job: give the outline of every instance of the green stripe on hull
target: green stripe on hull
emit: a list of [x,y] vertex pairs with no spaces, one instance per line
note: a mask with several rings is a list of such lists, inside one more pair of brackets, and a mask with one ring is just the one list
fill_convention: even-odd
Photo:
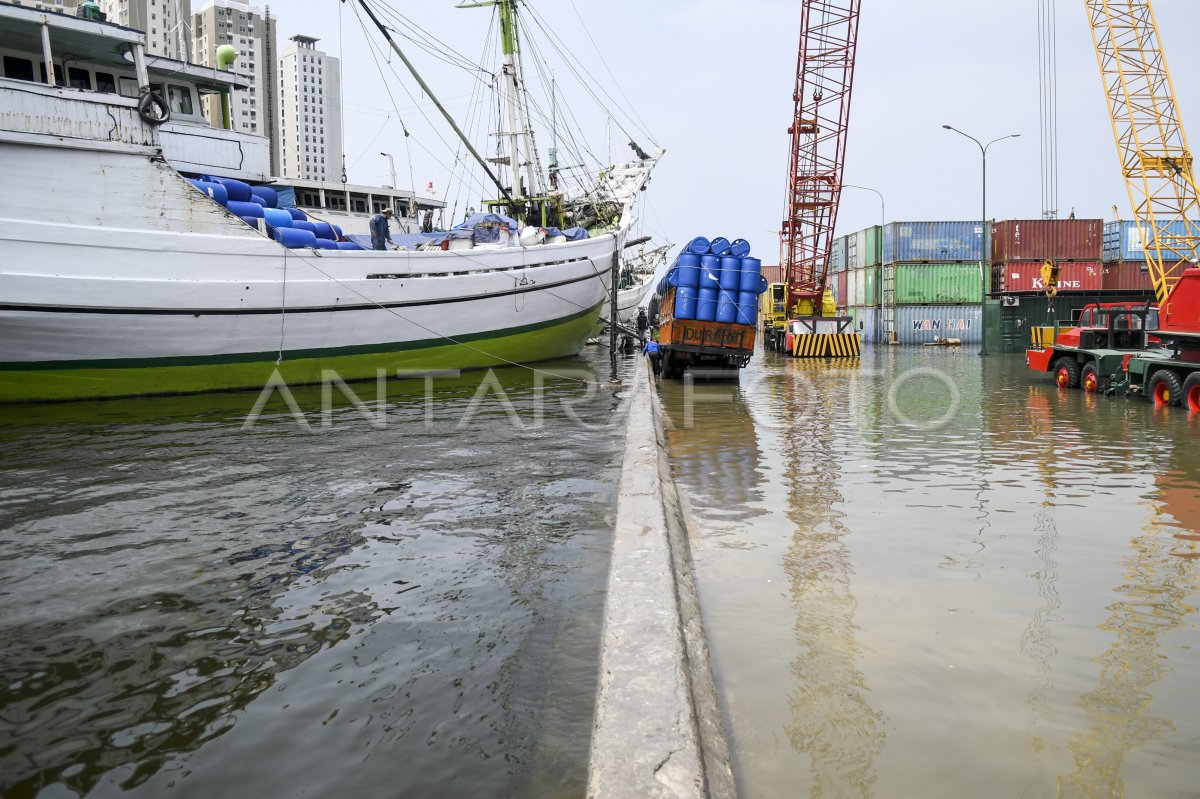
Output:
[[240,355],[200,359],[181,365],[178,359],[149,359],[135,362],[121,361],[121,366],[97,367],[94,361],[66,367],[43,362],[22,370],[8,363],[0,373],[0,403],[72,400],[195,393],[263,388],[276,369],[289,385],[319,384],[324,370],[332,370],[344,381],[375,379],[382,368],[391,377],[399,370],[426,371],[481,368],[511,362],[524,363],[559,358],[577,353],[594,328],[600,305],[587,311],[547,323],[457,338],[461,343],[437,343],[445,339],[398,344],[383,351],[361,352],[361,348],[347,348],[292,355],[285,351],[283,363],[276,365],[274,352],[250,361]]

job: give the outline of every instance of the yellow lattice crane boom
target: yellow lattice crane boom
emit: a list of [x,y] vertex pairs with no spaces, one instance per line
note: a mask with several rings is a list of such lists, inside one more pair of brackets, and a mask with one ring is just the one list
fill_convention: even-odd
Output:
[[1163,305],[1184,270],[1200,261],[1200,197],[1195,178],[1193,161],[1180,117],[1174,89],[1150,0],[1085,0],[1123,172],[1134,215],[1142,231],[1145,257],[1158,301]]

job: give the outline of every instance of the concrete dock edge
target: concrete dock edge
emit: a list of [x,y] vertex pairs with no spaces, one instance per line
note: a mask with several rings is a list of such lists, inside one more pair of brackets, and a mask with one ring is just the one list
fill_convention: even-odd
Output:
[[642,799],[646,797],[686,797],[732,799],[736,794],[724,728],[712,678],[699,603],[692,573],[686,520],[669,467],[662,430],[662,412],[645,360],[639,357],[632,384],[602,638],[601,668],[589,765],[588,796],[598,799]]

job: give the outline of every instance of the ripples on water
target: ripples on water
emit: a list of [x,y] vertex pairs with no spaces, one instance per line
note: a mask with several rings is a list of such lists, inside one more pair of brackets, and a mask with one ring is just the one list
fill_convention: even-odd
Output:
[[[265,796],[567,796],[583,794],[621,427],[588,424],[610,419],[619,403],[607,384],[607,357],[593,352],[591,360],[552,365],[577,377],[600,374],[605,386],[591,397],[573,382],[547,378],[543,395],[525,370],[496,370],[505,398],[493,390],[474,402],[482,373],[436,380],[433,404],[427,406],[420,383],[392,383],[382,430],[342,399],[321,431],[320,390],[297,390],[296,398],[317,433],[305,434],[277,401],[251,431],[240,429],[255,394],[0,409],[0,627],[0,793],[7,797],[92,795]],[[375,412],[374,385],[354,386]],[[475,416],[462,430],[455,427],[469,407]],[[559,400],[578,403],[569,414]]]
[[[1026,373],[1020,358],[979,358],[965,351],[871,351],[858,366],[757,357],[737,384],[664,385],[672,463],[696,513],[696,574],[743,796],[925,797],[1195,797],[1200,754],[1200,661],[1196,659],[1200,561],[1184,558],[1200,545],[1184,536],[1200,532],[1200,460],[1193,449],[1200,421],[1179,410],[1157,411],[1144,402],[1064,393]],[[693,426],[683,423],[691,390]]]

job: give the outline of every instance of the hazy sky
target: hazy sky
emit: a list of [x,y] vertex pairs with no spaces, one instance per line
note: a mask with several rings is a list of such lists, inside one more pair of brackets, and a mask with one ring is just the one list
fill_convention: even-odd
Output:
[[[782,218],[799,29],[798,0],[529,0],[536,12],[623,109],[612,115],[631,132],[630,110],[645,123],[634,134],[646,150],[656,144],[667,149],[644,199],[645,232],[680,244],[696,234],[748,238],[763,259],[773,262],[778,251],[776,231]],[[845,181],[877,189],[885,196],[887,220],[978,219],[981,205],[979,148],[941,125],[949,123],[984,141],[1015,132],[1023,137],[998,143],[989,150],[988,215],[995,218],[1037,218],[1042,211],[1039,164],[1038,19],[1036,0],[864,0]],[[477,205],[480,192],[454,192],[448,184],[452,134],[444,124],[429,127],[436,114],[394,57],[399,76],[381,77],[349,0],[271,3],[282,43],[296,33],[323,37],[318,47],[343,58],[346,105],[346,155],[351,182],[390,183],[384,150],[394,153],[400,187],[410,186],[408,159],[396,108],[412,133],[413,180],[420,189],[431,180],[440,198]],[[1083,0],[1058,0],[1059,215],[1112,218],[1112,205],[1130,219]],[[1193,0],[1157,0],[1155,6],[1185,125],[1200,132],[1200,53],[1194,45],[1200,26],[1200,4]],[[389,0],[389,4],[458,52],[478,62],[494,13],[493,9],[455,9],[456,0]],[[560,97],[588,136],[592,152],[607,157],[606,112],[587,94],[526,12],[527,52],[537,43],[554,73]],[[443,102],[461,119],[471,118],[472,75],[398,39]],[[880,203],[876,194],[846,188],[839,217],[838,234],[880,222]],[[622,134],[614,128],[613,149],[618,161],[630,154]],[[544,160],[550,136],[545,130],[537,141]],[[527,79],[536,81],[535,67],[526,61]],[[494,104],[482,116],[496,117]]]

